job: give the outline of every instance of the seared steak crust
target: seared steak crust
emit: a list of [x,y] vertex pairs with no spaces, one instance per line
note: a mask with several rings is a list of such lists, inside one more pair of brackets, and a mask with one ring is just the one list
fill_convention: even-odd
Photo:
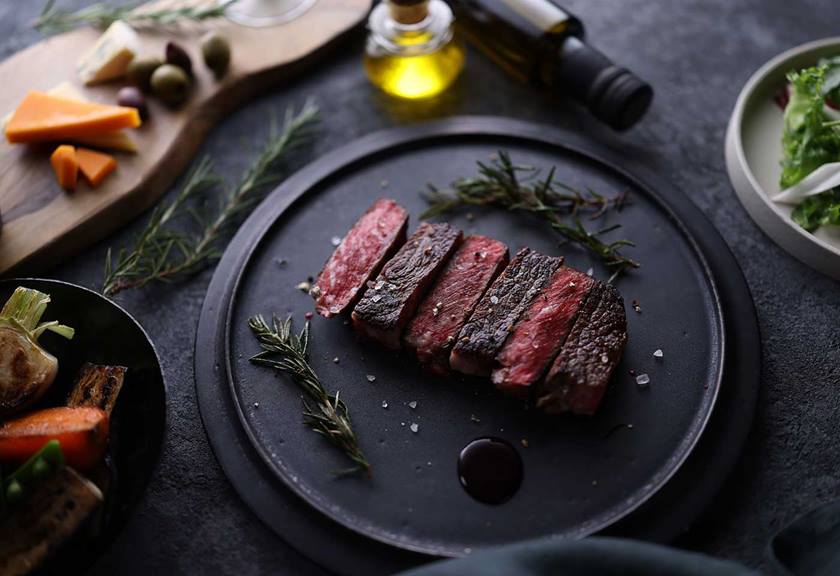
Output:
[[579,313],[574,325],[559,354],[553,363],[545,379],[538,387],[536,395],[538,408],[549,413],[572,412],[578,414],[591,415],[597,410],[611,375],[619,362],[627,340],[626,321],[623,299],[613,286],[599,282],[590,291]]
[[489,375],[495,358],[516,322],[557,269],[562,265],[563,259],[543,255],[523,247],[480,300],[475,310],[460,332],[450,357],[450,364],[452,368],[463,373],[484,376]]
[[339,314],[351,307],[364,290],[365,283],[377,274],[386,260],[405,242],[408,219],[408,212],[391,199],[378,199],[357,221],[330,257],[318,277],[313,293],[316,299],[316,310],[321,316],[330,317]]
[[579,310],[587,294],[595,284],[595,280],[580,271],[564,266],[557,270],[540,294],[535,298],[515,326],[496,359],[497,366],[492,372],[492,381],[498,388],[516,396],[527,397],[531,386],[543,376],[566,340]]
[[508,249],[502,242],[483,236],[471,236],[466,238],[441,272],[434,284],[419,306],[416,315],[409,324],[404,337],[405,346],[414,352],[425,369],[438,374],[446,374],[449,370],[449,354],[461,328],[488,287],[508,262]]
[[377,279],[368,283],[368,287],[352,314],[354,326],[361,334],[378,342],[389,349],[400,348],[400,335],[417,308],[418,302],[461,241],[462,233],[448,224],[434,224],[422,222],[414,233],[392,259],[388,261]]

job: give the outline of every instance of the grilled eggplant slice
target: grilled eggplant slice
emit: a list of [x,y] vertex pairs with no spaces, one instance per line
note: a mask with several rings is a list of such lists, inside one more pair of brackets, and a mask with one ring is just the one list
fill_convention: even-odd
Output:
[[40,484],[26,500],[0,520],[0,576],[14,576],[25,575],[40,566],[92,516],[103,500],[103,495],[97,487],[70,468],[65,467],[56,475]]
[[75,384],[66,404],[71,407],[94,407],[103,410],[110,416],[122,387],[127,368],[120,366],[110,366],[85,363],[80,370]]

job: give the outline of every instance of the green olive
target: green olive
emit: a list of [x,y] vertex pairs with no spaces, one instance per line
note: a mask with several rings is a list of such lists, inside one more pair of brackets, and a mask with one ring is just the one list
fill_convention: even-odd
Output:
[[154,94],[157,96],[165,103],[172,106],[177,106],[183,103],[187,98],[190,87],[190,80],[188,75],[183,69],[171,64],[164,64],[155,70],[151,77],[151,86]]
[[217,78],[222,77],[228,68],[231,57],[231,53],[230,44],[226,38],[217,32],[211,31],[203,36],[201,40],[201,50],[205,63],[214,73]]
[[163,64],[162,60],[156,57],[142,57],[133,59],[129,65],[126,73],[129,81],[137,86],[142,90],[148,92],[150,89],[150,80],[154,71]]

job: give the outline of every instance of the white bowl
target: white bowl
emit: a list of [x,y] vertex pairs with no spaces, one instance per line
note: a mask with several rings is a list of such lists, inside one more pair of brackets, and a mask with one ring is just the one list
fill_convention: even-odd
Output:
[[840,226],[824,226],[812,234],[803,229],[790,218],[792,206],[772,202],[771,197],[780,191],[778,183],[781,171],[783,112],[772,98],[785,83],[785,76],[789,71],[814,65],[820,58],[840,55],[840,36],[808,43],[784,52],[768,62],[752,75],[739,95],[727,129],[725,151],[727,170],[733,187],[746,210],[763,231],[779,245],[799,260],[827,275],[840,280]]

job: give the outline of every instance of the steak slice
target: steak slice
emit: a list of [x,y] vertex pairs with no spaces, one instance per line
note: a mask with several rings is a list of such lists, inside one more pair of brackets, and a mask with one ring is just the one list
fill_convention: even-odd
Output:
[[450,366],[461,373],[483,376],[490,375],[495,357],[501,349],[515,323],[558,268],[562,265],[563,259],[543,255],[524,247],[517,254],[480,300],[470,318],[462,328],[450,356]]
[[544,381],[537,386],[537,407],[549,413],[572,412],[576,414],[591,415],[596,411],[605,392],[609,379],[620,359],[627,340],[626,321],[623,299],[613,286],[598,282],[590,291],[580,311],[572,329],[558,356],[554,361]]
[[312,293],[316,300],[316,312],[327,318],[340,314],[351,306],[361,294],[366,282],[377,274],[386,260],[405,242],[408,219],[408,212],[391,199],[378,199],[357,221],[333,253],[320,273]]
[[375,281],[369,282],[368,288],[354,309],[352,315],[354,326],[358,332],[390,349],[399,349],[402,330],[413,315],[421,298],[462,239],[462,233],[448,224],[434,224],[422,222],[414,233],[390,261],[388,261]]
[[519,320],[496,358],[497,367],[493,370],[492,381],[500,389],[516,396],[527,397],[532,385],[542,377],[563,345],[573,325],[576,316],[586,296],[597,282],[586,274],[565,266],[558,269]]
[[483,236],[469,236],[464,241],[441,272],[431,289],[419,306],[416,315],[409,324],[404,337],[405,346],[414,352],[425,369],[437,374],[446,374],[449,370],[449,354],[460,330],[483,294],[508,262],[508,249],[502,242]]

